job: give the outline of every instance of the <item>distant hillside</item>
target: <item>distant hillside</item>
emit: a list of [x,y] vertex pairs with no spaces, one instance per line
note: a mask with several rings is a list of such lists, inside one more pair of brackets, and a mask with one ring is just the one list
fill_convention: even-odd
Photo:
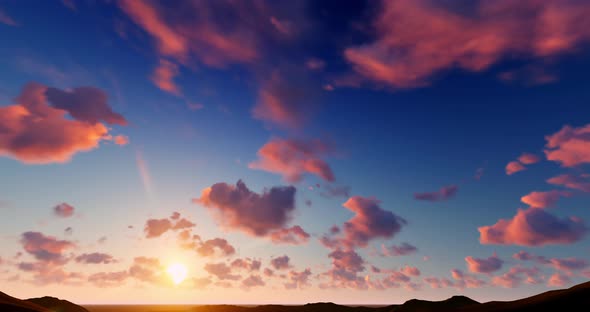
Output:
[[54,312],[88,312],[88,310],[83,307],[70,302],[66,300],[61,300],[57,298],[53,297],[46,296],[44,297],[27,299],[27,301],[46,308]]
[[27,301],[21,300],[17,298],[12,297],[4,293],[0,292],[0,311],[13,312],[49,312],[51,311],[43,307]]
[[476,307],[480,305],[480,303],[467,297],[463,296],[454,296],[450,298],[442,301],[430,301],[414,299],[408,301],[401,305],[397,307],[392,307],[389,311],[398,312],[414,312],[447,311],[451,311],[472,306]]

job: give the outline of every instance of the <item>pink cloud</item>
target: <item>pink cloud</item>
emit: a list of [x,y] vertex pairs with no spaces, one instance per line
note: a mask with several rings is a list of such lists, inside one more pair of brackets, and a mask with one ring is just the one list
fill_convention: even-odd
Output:
[[216,251],[217,249],[222,256],[229,256],[235,254],[235,249],[226,239],[218,238],[207,240],[203,242],[198,246],[196,250],[201,256],[208,257],[216,255]]
[[474,273],[491,273],[500,270],[504,262],[502,259],[501,259],[495,254],[487,258],[475,258],[471,256],[466,257],[465,260],[467,263],[468,270]]
[[[51,107],[48,103],[48,88],[35,82],[25,85],[20,95],[15,99],[16,104],[8,106],[0,107],[0,155],[14,158],[24,163],[34,164],[59,163],[67,162],[78,152],[89,151],[98,147],[101,140],[109,138],[109,129],[103,124],[99,122],[89,122],[103,119],[113,123],[119,119],[105,115],[104,110],[106,104],[104,98],[94,99],[90,96],[101,96],[101,91],[87,93],[83,92],[82,96],[78,93],[68,93],[62,96],[62,91],[52,89],[58,96],[53,99]],[[63,98],[64,102],[54,102]],[[71,115],[72,119],[67,117],[68,111]]]
[[323,70],[325,66],[325,62],[323,60],[316,58],[309,58],[305,63],[306,68],[310,70],[316,71]]
[[565,258],[561,259],[555,258],[549,260],[549,262],[555,269],[568,272],[572,271],[581,270],[587,268],[589,264],[586,260],[574,258],[570,258]]
[[571,279],[568,276],[561,273],[555,273],[548,279],[547,286],[554,287],[563,287],[571,283]]
[[46,236],[39,232],[26,232],[22,234],[21,243],[25,251],[33,256],[40,261],[58,263],[63,263],[67,261],[64,257],[64,251],[77,247],[74,243],[66,240],[59,240],[52,236]]
[[518,159],[518,161],[524,165],[528,165],[537,163],[540,161],[540,157],[534,154],[528,153],[523,153]]
[[390,211],[382,209],[379,205],[380,201],[374,198],[369,198],[358,196],[353,196],[342,205],[346,208],[355,213],[354,217],[344,223],[342,243],[347,247],[365,247],[370,240],[377,238],[391,238],[400,231],[403,226],[407,224],[406,220],[396,215]]
[[406,265],[399,271],[408,276],[420,276],[421,274],[420,270],[416,267]]
[[259,260],[247,258],[243,259],[242,258],[238,258],[231,262],[231,266],[232,268],[243,269],[249,271],[256,271],[260,270],[261,265],[261,261]]
[[411,254],[416,253],[418,249],[414,246],[408,243],[405,243],[405,242],[398,246],[394,245],[388,246],[385,246],[383,243],[381,246],[382,255],[387,256],[402,256]]
[[215,276],[220,280],[238,280],[242,277],[241,276],[233,274],[232,275],[231,269],[232,268],[225,263],[222,262],[218,263],[207,263],[204,267],[205,271],[206,271],[210,274]]
[[522,197],[521,201],[526,204],[533,208],[547,208],[552,207],[556,204],[560,197],[569,197],[573,194],[567,191],[565,191],[551,190],[553,191],[539,192],[534,191]]
[[159,88],[164,91],[177,95],[181,94],[179,87],[175,84],[174,79],[179,73],[178,65],[166,60],[161,59],[159,64],[154,71],[151,77],[152,82]]
[[66,203],[62,203],[58,205],[56,205],[53,209],[54,213],[56,216],[64,218],[71,217],[74,213],[75,208],[72,206]]
[[587,228],[581,219],[574,217],[563,219],[554,216],[542,209],[529,208],[525,210],[519,209],[516,215],[511,219],[500,219],[496,224],[489,226],[483,226],[478,228],[480,235],[480,242],[483,244],[493,244],[533,246],[541,246],[551,244],[571,244],[581,239],[587,233]]
[[265,283],[260,276],[256,275],[251,275],[243,280],[242,281],[242,286],[247,289],[254,287],[260,287],[265,285]]
[[407,1],[381,1],[381,7],[374,23],[376,34],[374,41],[345,49],[343,54],[356,73],[365,79],[397,88],[406,88],[427,85],[430,78],[438,73],[455,68],[476,72],[485,70],[505,58],[516,56],[542,58],[558,55],[572,51],[583,42],[590,39],[589,23],[585,17],[590,13],[590,5],[583,2],[569,1],[552,2],[536,1],[480,1],[475,4],[472,14],[468,15],[454,7],[446,7],[431,1]]
[[327,155],[333,152],[331,147],[318,140],[306,141],[287,139],[281,139],[275,138],[266,143],[257,153],[259,158],[258,160],[249,164],[249,168],[263,170],[275,173],[281,174],[286,181],[291,182],[300,182],[304,174],[313,174],[329,182],[336,180],[330,167],[323,158]]
[[115,144],[122,146],[129,144],[129,137],[128,137],[124,135],[118,135],[114,137],[113,140]]
[[451,274],[454,280],[454,287],[461,289],[466,288],[478,288],[487,285],[485,281],[479,279],[473,275],[465,273],[458,269],[451,270]]
[[142,257],[135,257],[132,265],[129,269],[129,276],[134,278],[140,281],[149,283],[158,284],[162,283],[160,278],[164,269],[158,258]]
[[270,238],[273,243],[282,244],[286,244],[299,245],[307,243],[311,235],[309,234],[299,226],[296,225],[289,228],[285,228],[274,231],[270,233]]
[[80,255],[75,258],[75,261],[79,263],[90,264],[106,264],[118,262],[112,257],[114,256],[104,253],[95,252],[93,253],[89,253],[91,254],[85,253]]
[[548,160],[558,162],[565,167],[572,167],[586,163],[590,163],[590,124],[581,127],[575,128],[568,125],[564,126],[560,131],[546,137],[547,142],[546,147],[545,154]]
[[153,238],[161,236],[163,234],[172,228],[172,222],[168,219],[149,219],[148,221],[147,219],[144,229],[147,238]]
[[511,161],[506,165],[505,170],[507,175],[511,175],[517,172],[519,172],[527,169],[521,163],[517,161]]
[[358,273],[365,271],[365,261],[359,254],[352,250],[346,251],[338,249],[329,253],[329,256],[332,260],[332,269],[325,273],[325,275],[329,276],[331,280],[329,286],[336,287],[362,288],[366,288],[366,283],[363,277],[359,276]]
[[224,183],[217,183],[203,190],[200,198],[193,202],[201,204],[210,210],[221,224],[228,229],[241,231],[254,236],[264,236],[273,231],[284,228],[291,218],[291,214],[295,208],[295,194],[296,190],[293,186],[285,187],[274,187],[268,190],[264,190],[262,194],[258,194],[248,189],[244,182],[240,180],[235,186]]
[[299,272],[295,271],[290,271],[288,275],[288,278],[289,282],[284,284],[285,288],[288,289],[303,289],[310,285],[309,280],[312,275],[311,269],[307,268],[304,270]]
[[418,200],[433,201],[442,201],[447,200],[455,196],[459,188],[455,185],[443,186],[440,190],[435,192],[415,193],[414,198]]
[[275,270],[282,270],[287,269],[291,267],[290,262],[289,264],[290,259],[287,255],[283,255],[285,256],[282,256],[271,259],[271,264]]
[[517,287],[524,282],[528,284],[540,284],[541,275],[541,271],[537,268],[525,268],[520,266],[516,266],[509,269],[509,271],[501,275],[493,277],[491,283],[493,285],[500,286],[506,288],[513,288]]
[[562,185],[568,188],[573,189],[579,190],[585,192],[590,192],[590,180],[587,175],[578,176],[571,174],[564,174],[557,176],[553,177],[547,180],[547,184],[548,183],[555,185]]
[[126,271],[117,271],[115,272],[101,272],[93,274],[87,277],[87,281],[93,285],[100,288],[115,287],[120,287],[126,280],[129,276],[129,273]]

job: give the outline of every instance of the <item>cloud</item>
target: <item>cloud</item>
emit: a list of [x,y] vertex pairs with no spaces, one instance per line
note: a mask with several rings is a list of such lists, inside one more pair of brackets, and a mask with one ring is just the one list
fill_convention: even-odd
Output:
[[45,262],[64,263],[68,260],[64,258],[64,251],[77,247],[74,243],[66,240],[59,240],[52,236],[47,236],[39,232],[33,232],[29,231],[22,234],[21,237],[21,244],[26,252],[34,256],[37,260]]
[[559,273],[555,273],[548,279],[547,286],[554,287],[562,287],[571,284],[571,279],[566,275]]
[[[28,83],[23,88],[20,95],[15,99],[16,104],[0,107],[0,155],[14,158],[24,163],[31,164],[63,163],[68,161],[78,152],[89,151],[98,147],[101,140],[109,138],[109,129],[100,122],[90,123],[85,119],[102,119],[107,118],[101,114],[105,104],[104,99],[92,99],[91,96],[100,96],[98,92],[94,93],[84,93],[84,96],[68,95],[64,96],[64,102],[56,103],[52,101],[52,106],[48,105],[47,87],[36,83]],[[68,118],[68,112],[77,114]],[[61,107],[71,109],[66,111]]]
[[242,258],[238,258],[231,262],[231,266],[232,268],[243,269],[249,271],[259,271],[261,266],[261,261],[259,260],[247,258],[243,259]]
[[117,271],[115,272],[101,272],[93,274],[87,277],[87,281],[93,285],[100,288],[116,287],[120,287],[127,279],[129,277],[129,273],[126,271]]
[[256,103],[252,110],[252,116],[256,119],[264,121],[279,128],[288,130],[299,129],[306,123],[315,112],[317,108],[315,104],[318,91],[317,86],[311,85],[307,76],[301,69],[287,68],[274,69],[265,79],[260,80]]
[[92,124],[96,124],[102,121],[108,124],[114,124],[123,126],[127,124],[127,120],[120,114],[113,111],[108,103],[108,95],[103,91],[97,88],[91,87],[77,87],[70,91],[64,91],[49,87],[45,93],[48,101],[55,108],[67,111],[74,119]]
[[129,276],[134,278],[140,281],[149,283],[158,284],[162,282],[160,278],[164,269],[158,258],[142,257],[135,257],[132,265],[129,270]]
[[118,145],[123,146],[129,144],[129,137],[128,137],[124,135],[118,135],[113,137],[113,142]]
[[144,228],[144,232],[146,233],[146,238],[153,238],[161,236],[163,234],[172,228],[172,222],[168,219],[150,219],[146,221],[146,224]]
[[409,88],[427,85],[432,77],[442,72],[457,68],[473,72],[484,71],[504,59],[516,56],[524,58],[546,58],[573,51],[578,46],[590,38],[590,33],[586,17],[590,12],[590,5],[584,2],[572,1],[549,2],[543,1],[477,1],[469,12],[453,5],[440,4],[434,1],[382,1],[378,16],[373,23],[377,37],[371,42],[349,47],[344,50],[345,59],[350,63],[355,73],[364,79],[395,88]]
[[316,58],[310,58],[306,60],[305,65],[307,69],[314,71],[319,71],[323,70],[326,64],[325,63],[323,60]]
[[175,84],[173,79],[179,74],[179,70],[177,65],[167,60],[161,59],[159,64],[154,71],[151,77],[152,82],[159,88],[164,91],[177,95],[181,94],[179,87]]
[[225,263],[221,262],[219,263],[209,263],[205,264],[204,269],[210,274],[215,276],[220,280],[238,280],[242,277],[231,273],[231,267],[230,267]]
[[541,277],[541,271],[535,267],[531,268],[527,268],[519,266],[511,267],[507,272],[503,274],[498,276],[494,276],[491,281],[491,285],[500,286],[506,288],[513,288],[517,287],[523,283],[532,284],[539,284]]
[[321,196],[328,198],[332,198],[343,197],[345,198],[350,197],[351,188],[348,186],[334,186],[330,184],[326,184],[320,193]]
[[589,265],[587,261],[583,259],[573,258],[574,257],[566,258],[551,258],[549,259],[543,256],[539,256],[529,253],[525,251],[521,251],[514,254],[512,258],[523,261],[532,261],[539,264],[546,265],[550,266],[557,270],[568,272],[585,269]]
[[327,246],[343,246],[347,248],[366,247],[369,241],[373,239],[380,238],[389,239],[399,232],[403,226],[407,224],[407,221],[390,211],[385,210],[380,207],[380,201],[374,198],[370,198],[358,196],[353,196],[342,205],[346,208],[355,213],[355,215],[343,225],[342,235],[336,238],[330,243],[328,238]]
[[459,289],[468,288],[478,288],[483,286],[487,283],[483,280],[479,279],[473,275],[468,274],[458,269],[454,269],[450,271],[452,276],[455,281],[454,286]]
[[518,159],[518,161],[524,165],[528,165],[537,163],[541,160],[540,157],[534,154],[528,153],[523,153]]
[[285,256],[282,256],[274,258],[271,260],[271,264],[275,270],[282,270],[287,269],[291,267],[290,262],[289,264],[290,259],[287,255],[283,255]]
[[62,203],[58,205],[56,205],[53,209],[54,213],[56,216],[64,218],[71,217],[74,213],[75,208],[72,206],[66,203]]
[[19,23],[18,23],[10,16],[4,11],[1,8],[0,11],[0,23],[10,26],[16,27],[14,26],[19,26]]
[[506,165],[505,170],[507,175],[511,175],[518,172],[526,170],[526,167],[521,164],[520,162],[516,161],[511,161]]
[[475,258],[471,256],[466,257],[465,260],[467,263],[468,270],[474,273],[491,273],[497,271],[501,269],[504,261],[501,259],[495,254],[485,259],[481,258]]
[[560,197],[569,197],[572,195],[571,192],[565,191],[551,190],[553,191],[539,192],[534,191],[522,197],[521,201],[526,204],[533,208],[548,208],[552,207],[556,204]]
[[309,280],[312,274],[311,270],[308,267],[304,270],[299,272],[295,271],[290,271],[288,277],[289,282],[284,284],[285,289],[303,289],[310,285]]
[[196,250],[199,255],[206,257],[210,257],[216,255],[216,250],[218,250],[222,256],[229,256],[235,254],[235,249],[226,239],[218,238],[213,238],[215,239],[210,239],[203,242],[198,246]]
[[78,272],[68,272],[63,269],[63,263],[39,261],[34,263],[22,262],[17,265],[19,270],[33,274],[31,282],[36,285],[43,286],[51,284],[66,285],[70,286],[74,285],[78,286],[82,284],[82,280],[84,279],[84,275]]
[[298,182],[302,180],[304,174],[312,174],[321,178],[326,181],[333,182],[335,178],[331,168],[323,158],[333,152],[333,148],[319,140],[304,141],[300,140],[274,138],[261,147],[257,153],[259,159],[249,164],[249,168],[263,170],[282,175],[285,180],[289,182]]
[[242,281],[242,286],[247,289],[254,287],[260,287],[265,285],[265,283],[260,276],[255,275],[251,275],[243,280]]
[[309,239],[310,235],[298,225],[296,225],[289,228],[285,228],[274,231],[270,233],[270,238],[273,243],[280,244],[286,244],[299,245],[307,243]]
[[568,188],[578,190],[585,192],[590,192],[590,180],[588,175],[582,175],[578,176],[571,174],[562,174],[564,175],[559,175],[551,178],[547,180],[547,183],[555,185],[562,185]]
[[291,214],[295,208],[295,194],[296,190],[293,186],[283,187],[273,187],[258,194],[248,189],[244,182],[240,180],[235,186],[224,183],[217,183],[203,190],[200,198],[193,201],[203,205],[210,210],[221,224],[228,229],[241,231],[254,236],[264,236],[275,230],[282,229],[291,220]]
[[346,251],[339,249],[333,251],[328,255],[332,260],[332,267],[325,275],[329,276],[331,280],[330,286],[335,287],[366,288],[366,283],[363,277],[358,276],[358,273],[365,271],[365,261],[359,254],[352,250]]
[[118,262],[113,258],[113,256],[108,254],[96,252],[92,253],[89,253],[91,254],[85,253],[80,255],[75,258],[75,261],[79,263],[92,264],[106,264]]
[[560,131],[546,137],[547,140],[545,153],[547,160],[558,162],[565,167],[574,167],[586,163],[590,163],[590,124],[581,127],[575,128],[568,125],[564,126]]
[[397,245],[385,246],[383,243],[381,246],[382,255],[385,256],[402,256],[411,254],[416,253],[418,249],[414,246],[408,243],[405,242],[400,245],[395,246]]
[[402,273],[408,276],[420,276],[421,274],[420,270],[416,267],[406,265],[399,271]]
[[489,226],[483,226],[478,228],[480,235],[480,243],[485,244],[517,245],[530,246],[540,246],[552,244],[571,244],[581,239],[587,233],[587,228],[581,219],[574,217],[563,219],[554,216],[541,209],[530,208],[525,210],[519,209],[516,215],[511,219],[500,219],[496,224]]
[[415,193],[414,198],[418,200],[433,201],[442,201],[447,200],[454,197],[458,191],[458,187],[455,185],[443,186],[440,190],[435,192]]

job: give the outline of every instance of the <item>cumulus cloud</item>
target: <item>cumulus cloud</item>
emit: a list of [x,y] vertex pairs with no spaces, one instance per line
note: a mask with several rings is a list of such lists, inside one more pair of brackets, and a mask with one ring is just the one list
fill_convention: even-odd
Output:
[[338,249],[333,251],[328,255],[332,260],[332,268],[324,274],[330,278],[330,286],[334,287],[365,288],[366,284],[365,279],[357,274],[365,270],[365,261],[359,254],[352,250],[345,251],[345,250]]
[[546,137],[547,140],[545,154],[548,160],[557,162],[566,167],[572,167],[587,163],[590,163],[590,124],[576,128],[566,125],[559,131]]
[[129,276],[129,273],[126,271],[116,271],[114,272],[101,272],[93,274],[87,277],[87,281],[93,285],[100,288],[116,287],[120,287],[126,280]]
[[564,175],[559,175],[551,178],[547,180],[547,183],[555,185],[561,185],[571,189],[579,190],[583,192],[590,192],[590,182],[589,175],[584,174],[580,175],[566,174],[562,174]]
[[55,206],[53,209],[54,214],[59,217],[68,218],[66,217],[71,217],[74,213],[75,208],[72,206],[66,203],[62,203],[60,204]]
[[66,240],[59,240],[52,236],[47,236],[39,232],[34,232],[31,231],[21,234],[21,243],[25,251],[33,256],[40,261],[58,263],[65,263],[67,260],[64,256],[65,251],[72,249],[76,247],[74,243]]
[[556,204],[560,197],[569,197],[573,194],[567,191],[551,190],[553,191],[539,192],[535,191],[528,194],[522,197],[521,201],[526,204],[533,208],[548,208],[552,207]]
[[534,154],[528,153],[523,153],[518,159],[519,162],[525,165],[528,165],[537,163],[541,160],[540,157]]
[[258,287],[266,285],[265,284],[265,283],[260,276],[256,275],[251,275],[243,280],[242,281],[242,286],[247,289],[254,287]]
[[487,283],[483,280],[479,279],[473,275],[464,272],[458,269],[452,269],[451,272],[452,277],[455,281],[453,286],[460,289],[467,288],[478,288],[483,286]]
[[542,58],[549,57],[572,51],[580,44],[590,39],[589,23],[585,17],[590,13],[590,5],[584,2],[572,1],[549,2],[543,1],[477,1],[470,15],[450,5],[438,4],[433,1],[382,1],[378,16],[374,22],[376,37],[374,41],[346,48],[343,54],[356,73],[362,78],[395,88],[407,88],[427,85],[431,77],[438,73],[455,68],[476,72],[485,70],[505,58],[515,56]]
[[319,140],[304,141],[300,140],[275,138],[268,142],[257,152],[259,159],[249,164],[249,168],[268,171],[282,175],[285,180],[289,182],[298,182],[302,180],[304,174],[312,174],[331,182],[335,180],[335,178],[331,168],[324,159],[326,155],[332,154],[333,148]]
[[93,253],[85,253],[80,255],[75,258],[75,261],[79,263],[92,264],[106,264],[118,262],[112,257],[114,256],[104,253],[95,252]]
[[261,261],[259,260],[247,258],[241,259],[243,258],[239,258],[237,259],[236,259],[231,262],[231,266],[232,268],[243,269],[249,271],[256,271],[260,270],[261,265]]
[[289,272],[288,277],[289,282],[285,283],[284,286],[287,289],[302,289],[310,285],[309,280],[312,274],[311,270],[308,267],[304,270],[299,272],[297,271],[291,271]]
[[440,190],[433,192],[415,193],[414,198],[418,200],[433,201],[442,201],[447,200],[455,196],[459,188],[455,185],[450,185],[448,186],[443,186]]
[[[235,254],[235,249],[226,239],[220,238],[213,238],[215,239],[210,239],[203,242],[196,248],[197,253],[202,256],[207,257],[213,256],[217,254],[224,256],[229,256]],[[217,250],[220,252],[216,253],[216,251]]]
[[291,220],[291,214],[295,208],[295,187],[290,186],[286,187],[272,187],[271,189],[265,190],[260,194],[253,192],[240,179],[235,186],[225,183],[217,183],[203,190],[200,198],[193,201],[203,205],[210,210],[220,223],[228,229],[241,231],[254,236],[264,236],[275,230],[280,230]]
[[465,258],[466,263],[469,270],[474,273],[491,273],[500,270],[504,262],[502,259],[501,259],[495,254],[487,258],[476,258],[469,256]]
[[342,205],[346,208],[355,213],[355,215],[343,225],[342,233],[333,238],[325,235],[321,240],[324,245],[330,248],[343,247],[347,248],[366,247],[369,241],[373,239],[380,238],[388,239],[393,237],[407,224],[406,220],[398,216],[391,211],[385,210],[380,207],[380,201],[374,198],[369,198],[358,196],[353,196]]
[[108,103],[108,95],[103,91],[97,88],[91,87],[77,87],[70,91],[65,91],[49,87],[45,93],[48,101],[55,108],[67,111],[74,119],[92,124],[96,124],[102,121],[108,124],[127,125],[127,120],[120,114],[113,111]]
[[[62,96],[62,91],[50,88],[37,83],[27,83],[13,105],[0,107],[0,155],[12,157],[24,163],[32,164],[63,163],[68,161],[78,152],[89,151],[98,147],[101,140],[109,139],[109,128],[98,121],[103,120],[108,123],[124,124],[122,119],[115,117],[104,112],[105,108],[112,113],[102,92],[86,93],[82,96],[68,93]],[[49,94],[53,94],[50,106],[48,103]],[[101,97],[95,100],[92,96]]]
[[270,233],[270,238],[273,243],[282,244],[286,244],[299,245],[307,243],[311,235],[309,234],[299,226],[296,225],[289,228],[285,228],[274,231]]
[[511,267],[507,272],[503,274],[498,276],[494,276],[491,281],[492,285],[498,286],[506,288],[514,288],[520,286],[523,282],[529,284],[539,284],[542,278],[541,271],[535,267],[531,268],[527,268],[519,266]]
[[238,280],[242,277],[240,275],[232,274],[230,265],[229,267],[225,262],[222,262],[218,263],[209,263],[205,264],[204,269],[210,274],[216,277],[220,280]]
[[408,276],[419,276],[421,275],[421,271],[416,267],[406,265],[399,271],[402,273]]
[[506,166],[505,169],[507,175],[511,175],[518,172],[523,171],[527,169],[525,165],[529,165],[537,163],[540,161],[540,157],[534,154],[528,153],[524,153],[519,156],[517,160],[509,162]]
[[159,88],[164,91],[177,95],[180,95],[180,90],[173,80],[179,73],[178,65],[167,60],[161,59],[159,64],[154,71],[151,77],[152,82]]
[[573,217],[562,219],[552,215],[542,209],[529,208],[525,210],[519,209],[516,215],[511,219],[500,219],[496,224],[489,226],[483,226],[478,228],[480,235],[480,242],[483,244],[493,244],[533,246],[541,246],[551,244],[570,244],[580,240],[587,233],[587,228],[583,221],[577,217]]
[[563,287],[569,284],[571,284],[571,280],[570,277],[564,274],[560,273],[555,273],[548,279],[547,286],[554,287]]
[[148,221],[147,219],[144,229],[147,238],[153,238],[158,237],[172,228],[172,222],[168,219],[149,219]]
[[132,265],[129,269],[129,276],[143,282],[158,284],[162,282],[161,278],[164,268],[160,261],[156,258],[146,257],[135,257]]
[[287,255],[283,255],[285,256],[282,256],[271,259],[271,264],[275,270],[282,270],[287,269],[291,267],[290,262],[289,264],[290,259]]
[[521,251],[514,254],[512,258],[523,261],[531,261],[540,264],[550,266],[557,270],[568,272],[585,269],[590,264],[585,260],[572,257],[568,258],[549,258],[532,254],[525,251]]

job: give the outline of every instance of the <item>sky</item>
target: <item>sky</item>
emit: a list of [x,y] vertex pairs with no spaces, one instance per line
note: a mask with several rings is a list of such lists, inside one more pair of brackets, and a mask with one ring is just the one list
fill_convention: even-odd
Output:
[[590,3],[583,1],[303,1],[138,1],[25,1],[0,0],[0,242],[0,291],[22,298],[49,295],[80,303],[233,303],[237,304],[331,302],[347,304],[392,304],[414,298],[440,300],[460,293],[479,301],[510,300],[587,281],[590,277],[589,201],[590,187],[590,46]]

